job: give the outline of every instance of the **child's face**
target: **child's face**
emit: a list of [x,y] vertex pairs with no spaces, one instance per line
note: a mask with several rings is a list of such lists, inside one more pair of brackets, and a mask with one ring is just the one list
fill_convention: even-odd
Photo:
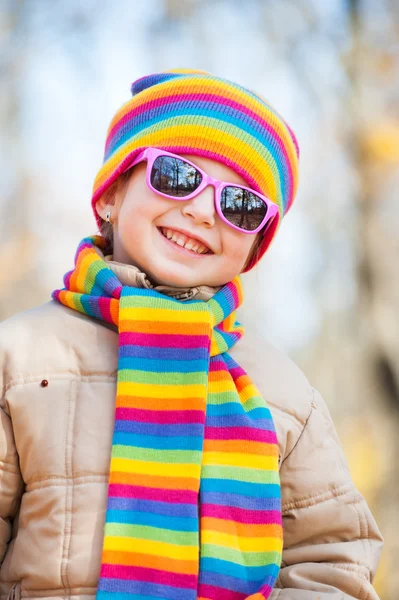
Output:
[[[210,185],[194,198],[185,202],[170,200],[158,195],[146,186],[146,161],[135,166],[127,186],[123,192],[124,197],[115,198],[115,205],[106,204],[100,199],[97,204],[97,210],[102,218],[110,210],[114,234],[114,261],[138,266],[154,283],[182,287],[192,287],[200,285],[219,286],[230,281],[241,272],[257,236],[245,234],[234,229],[221,220],[215,209],[214,200],[214,188]],[[182,155],[215,178],[247,186],[246,181],[233,170],[222,164],[207,158],[188,155]],[[186,238],[201,239],[208,249],[206,253],[201,254],[185,248],[166,237],[174,232],[181,243],[191,243]]]

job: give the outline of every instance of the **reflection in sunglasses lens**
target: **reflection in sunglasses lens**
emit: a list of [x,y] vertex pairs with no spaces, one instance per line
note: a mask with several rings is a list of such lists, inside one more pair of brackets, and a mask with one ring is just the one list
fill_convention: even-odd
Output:
[[260,225],[267,212],[267,206],[263,200],[254,194],[240,187],[227,186],[222,190],[221,199],[221,210],[226,219],[231,223],[236,226],[247,231],[253,231]]
[[[164,155],[156,158],[153,164],[150,177],[151,184],[154,189],[170,197],[186,197],[195,191],[202,182],[202,174],[193,166],[181,159]],[[227,186],[222,189],[221,200],[221,210],[226,219],[234,225],[246,231],[252,231],[258,228],[267,213],[267,206],[264,201],[255,194],[240,187]]]
[[154,161],[150,176],[151,184],[157,191],[172,197],[183,197],[188,195],[195,191],[201,183],[202,177],[200,173],[191,165],[180,159],[167,156],[159,156]]

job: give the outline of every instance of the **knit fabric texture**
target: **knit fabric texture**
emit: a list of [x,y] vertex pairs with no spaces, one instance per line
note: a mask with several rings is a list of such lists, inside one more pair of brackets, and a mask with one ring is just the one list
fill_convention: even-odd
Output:
[[119,350],[115,417],[102,562],[97,597],[101,600],[263,600],[269,597],[279,572],[282,552],[282,523],[277,439],[271,414],[264,400],[248,375],[227,353],[244,331],[234,317],[243,297],[239,276],[224,286],[209,301],[195,300],[182,302],[153,290],[123,286],[96,251],[105,247],[103,238],[96,236],[82,240],[77,251],[74,270],[64,276],[65,289],[53,292],[54,299],[74,310],[117,325],[119,333]]
[[283,217],[291,207],[297,190],[299,149],[295,134],[277,111],[261,96],[235,83],[202,71],[177,69],[146,76],[135,81],[131,88],[133,97],[120,108],[112,120],[108,130],[105,148],[104,162],[95,179],[92,198],[92,207],[99,226],[102,222],[95,208],[96,202],[141,151],[147,147],[155,147],[176,153],[203,156],[225,164],[243,177],[247,185],[272,200],[279,207],[279,217],[267,231],[258,255],[248,264],[246,270],[252,268],[269,246]]

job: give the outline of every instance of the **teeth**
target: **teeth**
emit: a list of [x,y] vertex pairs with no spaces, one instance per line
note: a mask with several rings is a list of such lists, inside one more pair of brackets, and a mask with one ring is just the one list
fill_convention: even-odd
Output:
[[162,232],[164,236],[178,245],[192,251],[200,254],[204,254],[208,251],[207,247],[199,242],[190,239],[185,243],[186,236],[182,237],[176,232],[170,229],[162,228]]

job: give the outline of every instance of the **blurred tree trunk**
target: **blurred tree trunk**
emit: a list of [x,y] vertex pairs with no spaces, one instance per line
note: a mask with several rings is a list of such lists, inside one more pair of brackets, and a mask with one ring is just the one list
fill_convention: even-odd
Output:
[[[394,51],[394,35],[399,25],[398,7],[391,6],[389,12],[391,29],[365,20],[373,18],[373,14],[362,11],[360,0],[351,0],[350,9],[353,43],[348,69],[352,86],[353,152],[359,179],[357,241],[359,253],[358,286],[358,309],[360,317],[360,331],[364,346],[364,352],[361,368],[361,403],[366,400],[375,416],[369,424],[385,440],[386,452],[381,465],[386,471],[385,478],[377,477],[377,486],[374,491],[376,503],[379,507],[378,521],[385,534],[387,546],[390,550],[390,558],[385,554],[378,577],[385,600],[396,600],[399,586],[399,574],[393,557],[398,556],[399,544],[396,528],[391,525],[397,521],[397,507],[399,503],[398,468],[394,459],[399,451],[397,431],[399,424],[399,327],[398,323],[399,287],[398,267],[399,261],[399,206],[397,201],[399,185],[399,129],[397,88],[398,58]],[[375,452],[384,452],[383,445],[375,444]],[[375,474],[369,469],[368,478],[373,479]],[[365,441],[370,432],[363,432]],[[375,36],[369,34],[373,29]]]
[[385,537],[385,547],[375,583],[376,588],[382,600],[396,600],[399,587],[399,574],[395,559],[399,554],[399,540],[397,534],[397,509],[399,502],[398,470],[396,459],[399,449],[398,435],[399,419],[399,324],[398,320],[399,292],[399,203],[399,132],[397,78],[399,59],[394,49],[399,25],[398,6],[392,5],[389,13],[391,29],[385,28],[383,20],[375,19],[370,7],[357,0],[350,0],[349,5],[352,39],[349,53],[343,57],[349,78],[347,97],[343,98],[342,121],[349,114],[346,140],[357,176],[357,199],[354,215],[348,215],[353,234],[357,260],[357,294],[354,306],[346,315],[329,314],[324,321],[322,333],[306,360],[305,369],[317,386],[333,395],[332,411],[356,485],[365,496]]

